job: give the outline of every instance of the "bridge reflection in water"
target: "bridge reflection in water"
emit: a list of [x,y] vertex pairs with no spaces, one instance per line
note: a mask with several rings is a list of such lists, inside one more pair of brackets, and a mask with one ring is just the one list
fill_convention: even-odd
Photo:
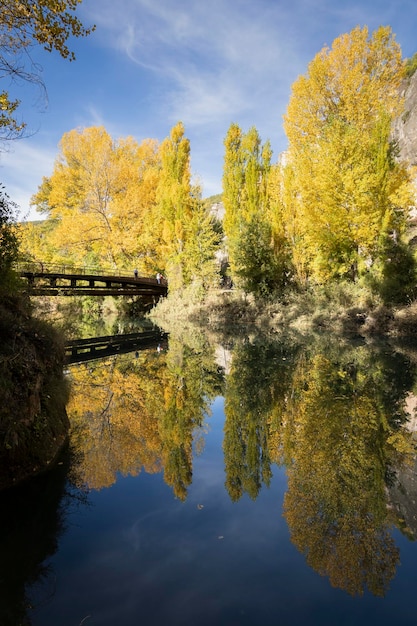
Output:
[[166,280],[159,281],[154,278],[123,274],[114,270],[98,270],[91,268],[75,268],[70,266],[45,264],[37,261],[37,263],[25,263],[17,264],[15,268],[17,272],[27,283],[29,295],[38,296],[72,296],[77,295],[100,296],[142,296],[156,298],[167,295],[168,287]]
[[168,345],[168,334],[156,331],[144,331],[137,333],[97,337],[68,341],[65,347],[67,364],[79,363],[119,354],[123,354],[135,351],[152,348],[166,350]]

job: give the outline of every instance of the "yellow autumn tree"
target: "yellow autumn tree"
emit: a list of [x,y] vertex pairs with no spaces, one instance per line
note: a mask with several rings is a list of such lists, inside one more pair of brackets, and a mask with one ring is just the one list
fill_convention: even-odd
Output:
[[158,243],[159,237],[158,230],[155,224],[157,190],[161,171],[161,162],[159,146],[157,140],[147,139],[140,144],[131,138],[119,141],[115,156],[115,165],[117,169],[117,185],[112,194],[111,213],[112,236],[111,240],[113,255],[119,268],[129,268],[136,267],[140,273],[145,275],[153,272],[158,263]]
[[[190,156],[190,142],[184,135],[184,127],[180,122],[160,145],[156,140],[146,139],[140,145],[131,137],[114,141],[103,127],[94,127],[72,130],[64,135],[60,145],[61,151],[56,161],[52,175],[44,178],[31,204],[48,216],[48,228],[23,231],[25,255],[30,258],[30,250],[45,254],[45,259],[59,263],[114,269],[138,269],[141,274],[148,275],[161,271],[167,274],[171,290],[196,282],[205,289],[216,281],[217,271],[214,253],[219,241],[209,209],[202,200],[199,188],[191,184]],[[36,235],[45,239],[35,242]]]
[[182,288],[194,282],[207,288],[215,279],[214,252],[218,243],[218,238],[215,232],[213,219],[210,218],[209,210],[202,201],[199,187],[192,184],[190,162],[190,142],[185,136],[185,130],[182,122],[178,122],[171,130],[170,135],[160,145],[161,171],[157,192],[156,216],[153,222],[158,238],[157,248],[159,255],[159,260],[154,269],[166,272],[171,291]]
[[54,251],[53,260],[57,263],[106,267],[114,267],[119,269],[136,267],[143,273],[153,272],[157,256],[158,228],[154,225],[156,198],[161,166],[158,142],[148,139],[139,144],[131,137],[114,141],[102,126],[71,130],[63,136],[60,146],[61,151],[56,161],[52,175],[44,178],[37,192],[32,199],[32,205],[48,216],[49,232],[43,243],[35,247],[41,249],[47,247]]
[[407,171],[395,158],[395,150],[390,138],[391,123],[401,112],[403,103],[398,90],[405,71],[401,51],[389,27],[381,27],[370,35],[366,27],[358,27],[334,41],[331,49],[325,47],[311,62],[305,75],[299,77],[294,84],[284,123],[289,143],[286,172],[291,178],[292,195],[286,200],[293,204],[285,210],[296,215],[297,255],[302,250],[307,271],[315,281],[325,282],[335,277],[355,278],[360,274],[385,255],[384,237],[391,236],[398,240],[404,228],[407,208],[411,202],[412,191]]
[[57,252],[57,260],[92,265],[99,263],[106,265],[115,265],[115,259],[111,242],[112,231],[111,218],[111,203],[112,195],[117,185],[117,168],[115,156],[115,145],[111,137],[103,127],[92,127],[84,129],[76,129],[64,134],[60,143],[61,152],[56,161],[51,177],[44,179],[37,193],[30,202],[41,211],[47,213],[48,217],[56,221],[56,227],[51,234],[51,240]]

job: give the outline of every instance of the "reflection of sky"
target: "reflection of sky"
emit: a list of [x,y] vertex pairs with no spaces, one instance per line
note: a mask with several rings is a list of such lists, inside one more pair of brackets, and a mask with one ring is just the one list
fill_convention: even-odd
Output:
[[417,572],[417,547],[396,534],[396,540],[402,551],[402,564],[386,598],[352,598],[342,591],[331,588],[327,578],[321,577],[306,565],[304,556],[290,543],[288,529],[281,512],[286,485],[285,472],[275,467],[270,489],[263,488],[255,503],[246,496],[233,504],[224,488],[223,437],[223,399],[217,399],[213,405],[213,415],[209,417],[205,448],[200,456],[194,459],[192,484],[185,503],[175,499],[161,474],[121,478],[112,488],[90,493],[90,506],[81,508],[70,516],[68,529],[51,564],[56,577],[56,594],[35,612],[34,626],[116,626],[190,626],[315,625],[320,626],[377,624],[402,626],[416,624],[412,594]]

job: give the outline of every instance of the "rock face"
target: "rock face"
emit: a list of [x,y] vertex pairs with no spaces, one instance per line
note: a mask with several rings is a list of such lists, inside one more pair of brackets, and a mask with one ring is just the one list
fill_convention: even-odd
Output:
[[405,107],[404,112],[400,118],[396,120],[393,126],[393,136],[398,141],[400,152],[400,159],[406,161],[413,166],[417,166],[417,71],[412,76],[404,81],[401,90],[401,94],[405,99]]

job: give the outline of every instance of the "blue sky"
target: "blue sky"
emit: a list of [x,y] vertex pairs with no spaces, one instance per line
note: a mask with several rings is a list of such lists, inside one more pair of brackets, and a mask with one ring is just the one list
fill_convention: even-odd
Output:
[[[38,215],[29,211],[29,201],[44,177],[51,174],[62,134],[76,128],[103,125],[114,139],[131,136],[140,142],[146,138],[164,139],[178,121],[182,121],[191,144],[192,170],[195,180],[202,184],[204,197],[221,192],[224,138],[231,123],[236,121],[244,131],[255,125],[263,140],[271,140],[275,160],[287,145],[281,121],[288,104],[292,84],[324,45],[330,46],[335,38],[359,25],[374,30],[381,25],[390,25],[406,58],[417,52],[417,1],[409,0],[84,0],[77,13],[85,25],[97,24],[96,32],[86,39],[70,41],[78,59],[71,63],[39,49],[34,58],[43,68],[42,76],[47,89],[47,103],[34,86],[25,86],[12,94],[23,100],[20,109],[31,136],[10,144],[7,151],[0,154],[0,180],[11,198],[20,205],[20,218],[37,219]],[[0,89],[10,88],[4,78]]]

